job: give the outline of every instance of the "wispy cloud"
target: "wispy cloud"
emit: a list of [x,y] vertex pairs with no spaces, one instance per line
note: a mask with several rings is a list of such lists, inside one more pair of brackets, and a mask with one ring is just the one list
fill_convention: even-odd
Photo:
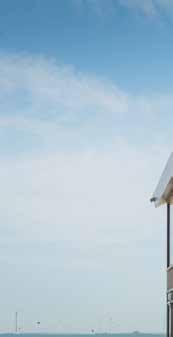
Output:
[[[43,120],[52,118],[64,122],[68,119],[68,121],[75,121],[75,116],[79,119],[85,117],[86,113],[92,118],[99,111],[100,114],[106,111],[109,113],[120,114],[127,110],[127,95],[112,84],[97,79],[93,77],[80,74],[70,67],[60,66],[56,61],[43,58],[34,58],[26,56],[16,57],[6,57],[0,56],[0,71],[1,77],[0,81],[1,97],[1,111],[6,107],[6,114],[14,116],[14,109],[17,115],[38,118]],[[8,107],[13,104],[13,112]],[[10,96],[10,103],[8,99]]]
[[116,7],[119,5],[125,8],[126,8],[137,11],[143,15],[147,17],[152,17],[159,16],[165,13],[170,14],[173,10],[173,5],[171,0],[106,0],[108,1],[100,0],[74,0],[77,5],[82,6],[87,5],[87,7],[91,9],[97,14],[102,15],[114,13],[116,12]]
[[129,132],[126,128],[127,122],[133,122],[131,129],[132,134],[135,135],[134,130],[142,125],[146,133],[152,137],[152,133],[148,129],[148,123],[154,124],[158,116],[162,116],[166,107],[168,112],[173,106],[173,96],[167,93],[144,96],[141,95],[135,96],[120,89],[114,83],[85,74],[80,73],[71,67],[58,64],[56,60],[47,59],[43,57],[34,57],[26,55],[17,56],[13,55],[0,55],[0,128],[12,129],[16,132],[23,130],[28,130],[30,134],[37,135],[47,142],[58,140],[62,147],[65,140],[71,144],[70,134],[73,135],[78,143],[87,137],[88,140],[93,137],[97,137],[104,142],[110,142],[110,137],[117,138],[122,137],[129,138]]
[[154,16],[158,14],[157,0],[156,1],[152,0],[143,0],[145,1],[137,0],[119,0],[120,4],[124,6],[132,9],[136,9],[140,11],[142,13],[147,16]]
[[[60,151],[65,142],[71,151],[74,144],[73,150],[76,150],[77,145],[81,142],[85,143],[86,139],[90,140],[89,149],[93,147],[101,142],[102,146],[106,143],[111,146],[117,142],[125,142],[129,141],[136,144],[140,140],[144,147],[157,140],[158,144],[162,144],[163,140],[160,136],[169,137],[172,131],[167,128],[165,133],[162,126],[166,119],[172,120],[170,112],[173,108],[173,95],[170,93],[154,93],[151,95],[133,95],[119,88],[116,84],[101,78],[97,78],[87,74],[83,74],[77,71],[73,67],[60,64],[54,59],[27,55],[22,55],[18,56],[14,55],[0,54],[0,129],[2,134],[4,129],[9,137],[15,132],[14,137],[19,136],[19,140],[24,143],[23,135],[28,134],[31,139],[33,135],[39,136],[43,145],[45,140],[54,150],[53,141]],[[34,140],[34,146],[37,147],[37,141]],[[71,141],[74,136],[76,144]],[[8,139],[9,147],[11,138]]]
[[142,14],[148,17],[158,16],[162,16],[162,14],[169,14],[173,12],[173,4],[171,0],[143,0],[145,1],[137,0],[119,0],[120,5],[121,5],[130,9],[139,11]]

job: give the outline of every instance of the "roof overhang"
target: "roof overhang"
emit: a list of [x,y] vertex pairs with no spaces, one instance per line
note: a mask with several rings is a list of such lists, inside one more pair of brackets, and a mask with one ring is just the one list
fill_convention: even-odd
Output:
[[173,153],[171,153],[165,168],[162,174],[158,184],[154,193],[151,199],[151,202],[154,202],[156,207],[157,207],[165,203],[168,203],[173,204]]

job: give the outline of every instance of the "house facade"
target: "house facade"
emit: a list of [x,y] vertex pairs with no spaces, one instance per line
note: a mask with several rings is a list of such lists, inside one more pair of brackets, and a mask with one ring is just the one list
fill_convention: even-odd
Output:
[[167,255],[166,265],[167,275],[167,291],[166,295],[167,309],[167,337],[173,337],[173,152],[168,160],[168,161],[159,181],[155,191],[151,199],[152,202],[154,202],[155,206],[158,207],[165,204],[167,209],[166,216],[167,245],[166,249]]

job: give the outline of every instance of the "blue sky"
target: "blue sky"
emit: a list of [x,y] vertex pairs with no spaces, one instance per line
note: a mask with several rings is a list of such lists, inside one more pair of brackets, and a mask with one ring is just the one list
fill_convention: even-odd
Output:
[[19,320],[22,331],[38,330],[36,321],[41,320],[40,331],[68,332],[113,331],[138,331],[163,332],[165,328],[165,207],[156,210],[150,205],[149,200],[172,148],[172,115],[173,105],[172,52],[173,4],[168,0],[68,0],[61,1],[49,0],[11,1],[0,1],[0,153],[1,158],[0,177],[0,230],[1,305],[0,326],[4,332],[14,329],[14,312],[19,311]]
[[[168,6],[165,1],[160,1],[160,6],[156,13],[151,10],[149,5],[147,15],[139,3],[135,6],[128,6],[124,4],[136,2],[134,1],[94,1],[66,0],[62,2],[53,0],[51,2],[51,6],[45,1],[35,0],[27,1],[18,0],[17,4],[13,4],[8,0],[1,4],[0,24],[1,40],[1,48],[10,52],[26,52],[56,57],[58,61],[67,64],[71,64],[79,70],[95,74],[99,76],[115,80],[117,84],[132,91],[138,91],[165,90],[169,90],[172,83],[172,77],[170,72],[170,68],[172,64],[172,36],[171,32],[172,22],[172,9],[167,0]],[[155,0],[156,8],[158,8],[159,1]],[[145,3],[152,3],[152,1],[148,0]]]

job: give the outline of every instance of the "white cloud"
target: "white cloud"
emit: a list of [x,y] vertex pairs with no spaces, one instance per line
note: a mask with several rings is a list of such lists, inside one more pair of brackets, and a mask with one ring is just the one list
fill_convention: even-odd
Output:
[[[30,319],[35,320],[35,316],[39,314],[47,325],[43,330],[59,329],[57,322],[57,311],[61,320],[62,331],[72,331],[78,327],[81,332],[95,325],[103,331],[108,328],[103,313],[103,308],[113,316],[117,312],[118,330],[124,330],[124,307],[128,310],[126,325],[128,330],[145,329],[148,320],[147,330],[163,330],[162,319],[163,311],[156,311],[162,304],[164,293],[160,269],[164,266],[164,253],[160,253],[163,244],[164,227],[160,224],[164,222],[163,209],[154,210],[149,201],[164,162],[169,154],[170,144],[164,145],[160,136],[160,132],[153,135],[153,128],[157,119],[165,111],[165,104],[172,110],[173,100],[171,95],[156,95],[152,97],[135,97],[120,90],[114,85],[103,80],[77,73],[74,69],[60,65],[48,59],[25,56],[0,56],[0,85],[1,105],[0,130],[8,132],[8,146],[14,147],[10,134],[16,130],[23,130],[22,135],[14,134],[25,144],[24,136],[29,130],[31,139],[33,133],[40,135],[42,141],[46,140],[49,145],[49,151],[45,151],[34,140],[34,147],[38,148],[37,155],[32,153],[25,147],[25,156],[20,156],[15,150],[13,157],[1,155],[0,178],[0,222],[1,226],[0,253],[2,275],[9,275],[8,280],[2,276],[1,283],[5,290],[0,292],[4,316],[8,313],[10,308],[15,311],[16,301],[22,309],[27,301]],[[108,145],[107,149],[94,145],[92,140],[86,150],[71,145],[69,134],[80,132],[80,142],[86,135],[90,140],[92,127],[94,135]],[[132,133],[136,134],[138,125],[140,135],[144,131],[143,145],[139,146],[135,142],[129,141],[129,124]],[[141,311],[131,313],[131,299],[137,309],[142,301],[145,314]],[[62,149],[66,138],[68,138],[68,152]],[[147,286],[148,269],[152,269],[150,276],[150,287]],[[79,306],[82,310],[77,310],[71,315],[75,306]],[[147,295],[151,299],[150,308],[149,313]],[[11,288],[11,278],[15,288],[15,293]],[[25,322],[26,326],[31,328],[31,322]],[[155,319],[150,321],[151,313]],[[122,293],[130,295],[121,297]],[[46,314],[51,311],[51,317]],[[109,138],[111,131],[113,136]],[[52,136],[55,142],[53,146]]]
[[[86,331],[93,325],[102,331],[108,328],[107,324],[107,311],[117,323],[115,330],[132,330],[137,329],[154,331],[163,329],[163,311],[156,312],[155,306],[163,308],[162,303],[164,296],[164,291],[160,269],[164,264],[164,254],[162,250],[164,233],[164,215],[163,208],[156,211],[150,203],[149,199],[168,151],[164,149],[145,151],[139,151],[128,145],[118,143],[110,152],[104,151],[77,152],[73,151],[69,154],[55,153],[51,156],[43,155],[39,157],[7,159],[2,162],[0,171],[1,198],[0,223],[4,225],[1,231],[0,246],[1,265],[5,275],[13,273],[13,281],[15,288],[15,293],[6,303],[6,292],[10,292],[10,281],[6,282],[6,289],[1,296],[1,302],[13,308],[16,300],[19,307],[23,307],[26,299],[25,284],[28,292],[27,303],[28,311],[35,305],[42,320],[46,314],[46,329],[51,330],[53,325],[55,330],[60,329],[56,323],[57,301],[61,308],[60,318],[64,323],[63,331]],[[130,314],[131,301],[129,296],[133,296],[134,307],[139,307],[142,299],[144,311],[150,302],[150,312],[145,312],[145,321],[141,310]],[[54,308],[49,317],[42,306],[43,292],[47,311],[49,307]],[[80,305],[81,312],[68,313],[67,308],[73,309],[74,305]],[[119,314],[125,308],[129,313],[124,327],[124,315]],[[84,321],[83,301],[86,296],[85,309],[87,316]],[[151,267],[150,286],[147,286],[148,272]],[[24,327],[31,328],[31,322],[26,322]],[[35,310],[29,315],[34,321]],[[151,313],[156,320],[149,320]],[[141,294],[139,288],[139,283],[143,290]],[[155,301],[146,300],[147,296]],[[1,279],[2,286],[6,280]],[[121,297],[122,293],[130,295]],[[135,271],[138,265],[139,274]],[[149,322],[146,327],[146,317]],[[158,318],[160,323],[155,324]],[[20,282],[18,279],[20,270]]]

